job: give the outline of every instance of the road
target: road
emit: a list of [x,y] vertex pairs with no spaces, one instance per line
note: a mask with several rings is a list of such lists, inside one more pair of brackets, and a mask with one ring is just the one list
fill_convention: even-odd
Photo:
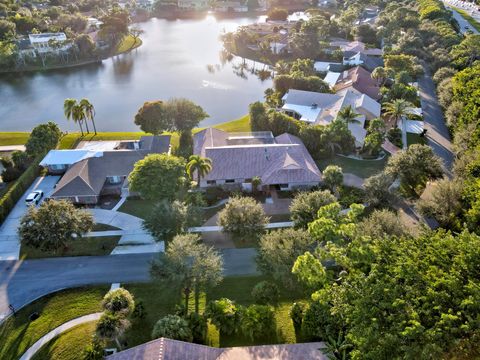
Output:
[[426,136],[428,143],[432,148],[435,154],[443,160],[446,174],[450,177],[453,176],[451,172],[454,160],[454,155],[452,151],[450,134],[446,125],[442,110],[438,102],[435,89],[435,86],[429,70],[426,65],[424,67],[425,74],[418,80],[421,102],[425,125],[425,129],[427,129],[427,134]]
[[[10,313],[8,305],[11,304],[18,309],[40,297],[61,289],[86,285],[118,283],[146,282],[150,280],[149,271],[149,263],[152,258],[159,255],[150,253],[108,256],[70,257],[17,261],[0,261],[0,320]],[[245,275],[252,275],[257,274],[255,259],[256,249],[225,249],[221,250],[224,261],[224,276]]]
[[460,14],[455,10],[449,7],[447,8],[452,12],[453,16],[458,23],[459,24],[461,33],[464,34],[469,31],[470,31],[475,34],[479,34],[479,30],[478,32],[475,27],[471,26],[473,25],[468,21]]

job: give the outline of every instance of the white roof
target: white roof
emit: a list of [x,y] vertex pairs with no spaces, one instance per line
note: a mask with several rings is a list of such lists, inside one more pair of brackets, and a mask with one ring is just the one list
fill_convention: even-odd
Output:
[[82,145],[80,149],[82,150],[95,151],[95,152],[102,151],[109,151],[113,150],[119,145],[119,141],[89,141],[81,144]]
[[309,106],[293,104],[288,103],[284,105],[283,105],[282,109],[287,110],[293,111],[300,115],[302,115],[301,116],[300,120],[305,121],[311,123],[315,122],[317,119],[322,110],[320,107]]
[[40,163],[41,166],[62,165],[71,165],[85,159],[95,157],[99,157],[103,156],[103,152],[93,151],[78,149],[72,150],[50,150],[43,160]]
[[423,132],[424,126],[424,121],[408,120],[406,122],[406,129],[407,133],[421,134]]
[[326,82],[333,88],[336,84],[338,80],[341,75],[341,73],[329,71],[325,77],[324,80]]
[[47,33],[33,34],[29,34],[29,39],[32,44],[37,43],[43,43],[48,42],[51,40],[62,41],[66,41],[67,39],[65,33],[61,32],[57,33]]
[[314,67],[317,72],[327,72],[329,69],[330,65],[341,65],[340,63],[326,62],[324,62],[318,61],[314,63]]

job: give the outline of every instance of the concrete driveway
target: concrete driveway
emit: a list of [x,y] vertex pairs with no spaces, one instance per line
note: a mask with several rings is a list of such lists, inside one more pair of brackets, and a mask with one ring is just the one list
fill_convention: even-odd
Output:
[[22,196],[3,223],[0,227],[0,260],[17,260],[19,257],[20,249],[20,245],[17,232],[21,217],[25,214],[27,207],[25,200],[26,196],[33,190],[42,190],[44,193],[44,197],[42,201],[52,193],[56,184],[60,178],[59,176],[38,177],[29,188]]

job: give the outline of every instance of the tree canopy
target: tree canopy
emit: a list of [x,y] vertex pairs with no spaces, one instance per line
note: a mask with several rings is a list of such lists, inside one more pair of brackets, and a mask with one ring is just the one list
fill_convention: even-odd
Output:
[[49,122],[47,123],[38,125],[33,129],[25,146],[26,148],[26,152],[31,156],[37,156],[43,154],[52,149],[55,149],[62,135],[62,133],[57,124],[53,122]]

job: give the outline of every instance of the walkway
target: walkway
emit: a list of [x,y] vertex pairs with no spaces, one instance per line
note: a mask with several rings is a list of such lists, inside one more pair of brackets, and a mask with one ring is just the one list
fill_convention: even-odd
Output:
[[[18,309],[40,297],[61,289],[96,284],[144,282],[150,281],[150,261],[159,255],[153,253],[110,256],[71,257],[18,261],[0,261],[0,321],[11,312],[7,306],[11,304]],[[258,252],[253,248],[246,248],[242,249],[220,249],[224,262],[224,276],[245,275],[257,275],[255,258]]]
[[451,170],[453,166],[454,159],[454,155],[452,151],[450,135],[443,116],[443,112],[437,100],[435,88],[430,72],[426,65],[424,65],[424,75],[419,78],[419,88],[422,108],[424,116],[427,142],[432,148],[435,154],[443,160],[446,174],[451,177],[452,175]]
[[0,152],[6,152],[21,151],[25,151],[25,145],[7,145],[5,146],[0,146]]
[[94,313],[92,314],[86,315],[69,321],[61,325],[48,333],[41,338],[30,347],[22,356],[19,360],[30,360],[40,349],[43,346],[62,333],[78,325],[98,320],[103,313]]
[[[221,232],[223,227],[219,226],[202,226],[200,227],[192,227],[188,229],[188,232],[198,233],[211,232]],[[280,228],[293,227],[293,222],[291,221],[287,221],[289,222],[283,222],[269,223],[264,227],[267,229],[276,229]]]

